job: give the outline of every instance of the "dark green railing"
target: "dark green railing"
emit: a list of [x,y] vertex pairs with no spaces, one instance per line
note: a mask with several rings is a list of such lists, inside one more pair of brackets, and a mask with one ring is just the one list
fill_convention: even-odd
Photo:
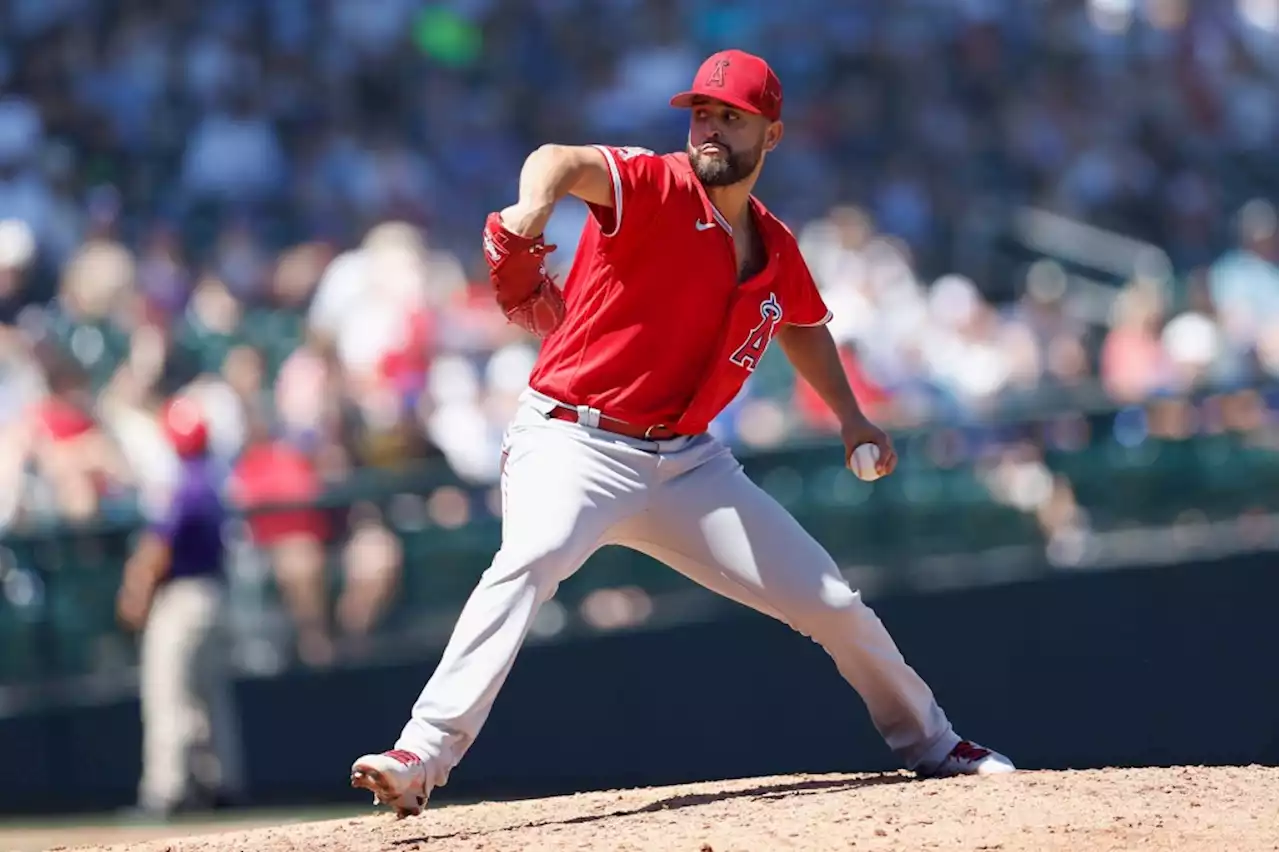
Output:
[[[1219,400],[1186,402],[1197,426],[1160,438],[1150,431],[1161,420],[1154,408],[1044,414],[989,426],[939,426],[896,435],[901,461],[898,473],[871,486],[844,471],[840,447],[827,438],[741,455],[749,474],[793,513],[844,565],[879,572],[889,584],[908,575],[921,560],[1019,547],[1044,550],[1047,535],[1034,506],[1024,501],[1056,476],[1069,486],[1091,528],[1102,531],[1277,513],[1277,467],[1274,389],[1265,391],[1260,413],[1247,427],[1226,427],[1209,415]],[[39,684],[60,676],[115,671],[133,665],[133,642],[114,626],[114,599],[121,569],[141,520],[134,511],[122,509],[79,526],[50,520],[7,532],[0,541],[0,688]],[[402,543],[405,568],[397,601],[379,629],[384,632],[411,629],[433,613],[445,619],[458,608],[496,549],[500,530],[490,489],[468,488],[442,465],[425,464],[397,472],[365,470],[331,489],[316,505],[341,511],[362,504],[375,508]],[[606,549],[560,588],[559,598],[571,605],[602,586],[637,586],[654,595],[688,588],[688,581],[641,556],[621,549]],[[455,489],[469,508],[469,522],[447,527],[431,516],[431,500],[444,488]],[[278,613],[278,595],[266,573],[261,580],[236,590],[236,606]],[[336,575],[338,542],[330,554]]]

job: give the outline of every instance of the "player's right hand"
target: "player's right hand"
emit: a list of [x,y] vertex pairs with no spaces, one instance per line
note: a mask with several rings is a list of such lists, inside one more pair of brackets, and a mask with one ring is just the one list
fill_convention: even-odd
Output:
[[544,337],[558,327],[564,316],[565,306],[561,292],[546,270],[545,256],[557,247],[545,243],[539,229],[532,237],[515,232],[504,225],[501,212],[487,216],[483,237],[483,246],[495,298],[509,321],[540,337]]
[[880,450],[875,469],[880,476],[886,476],[892,473],[896,467],[898,459],[892,440],[888,434],[864,417],[860,416],[842,424],[840,432],[845,449],[847,467],[852,467],[852,456],[858,446],[869,443],[875,445]]

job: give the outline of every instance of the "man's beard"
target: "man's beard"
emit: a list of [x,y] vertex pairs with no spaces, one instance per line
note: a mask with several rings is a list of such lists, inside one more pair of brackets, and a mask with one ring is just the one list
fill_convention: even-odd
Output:
[[705,155],[691,144],[687,142],[687,153],[696,176],[705,187],[720,187],[733,185],[747,178],[755,169],[763,154],[763,141],[749,150],[735,151],[725,146],[728,153],[724,158],[716,158]]

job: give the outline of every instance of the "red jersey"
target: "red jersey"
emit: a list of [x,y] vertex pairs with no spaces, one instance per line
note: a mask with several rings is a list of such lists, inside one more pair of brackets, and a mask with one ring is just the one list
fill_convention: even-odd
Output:
[[530,379],[532,388],[567,404],[592,406],[607,416],[641,426],[668,426],[683,434],[700,434],[739,392],[781,324],[813,326],[827,322],[831,316],[816,287],[792,232],[753,197],[749,203],[768,259],[764,269],[740,285],[731,228],[711,202],[684,153],[659,155],[645,149],[596,146],[606,158],[613,182],[613,209],[593,205],[563,290],[567,312],[561,325],[545,339]]
[[[294,536],[305,536],[323,541],[329,537],[329,518],[325,510],[301,505],[320,496],[324,486],[311,460],[302,452],[282,441],[268,441],[248,446],[236,463],[230,485],[232,499],[242,508],[250,511],[247,521],[254,542],[262,546],[272,546],[284,539]],[[279,509],[254,508],[281,504]]]

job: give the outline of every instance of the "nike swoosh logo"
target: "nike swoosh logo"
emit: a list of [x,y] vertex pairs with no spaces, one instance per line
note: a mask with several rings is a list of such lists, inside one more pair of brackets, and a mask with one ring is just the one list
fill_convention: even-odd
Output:
[[715,222],[704,222],[699,220],[695,222],[695,226],[698,231],[705,231],[717,226]]

